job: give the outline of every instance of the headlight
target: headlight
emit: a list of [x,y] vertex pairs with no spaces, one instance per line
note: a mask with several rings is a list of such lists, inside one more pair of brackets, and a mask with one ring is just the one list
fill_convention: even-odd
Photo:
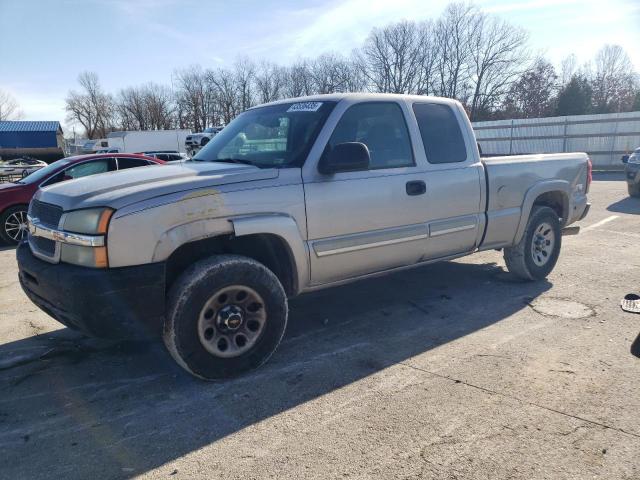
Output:
[[634,155],[631,155],[628,160],[628,163],[639,164],[640,164],[640,155]]
[[[66,214],[64,221],[63,228],[65,232],[89,235],[103,236],[107,233],[110,220],[115,210],[107,208],[93,208],[88,209],[73,211]],[[88,267],[97,268],[108,268],[107,246],[85,246],[68,244],[62,243],[60,253],[60,260],[66,263]]]
[[91,208],[93,209],[78,210],[67,213],[65,218],[63,227],[64,231],[76,233],[96,235],[103,235],[107,233],[108,225],[114,210],[107,208]]

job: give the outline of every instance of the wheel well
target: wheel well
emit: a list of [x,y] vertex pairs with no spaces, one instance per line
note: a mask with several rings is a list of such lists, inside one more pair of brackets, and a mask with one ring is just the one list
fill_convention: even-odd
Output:
[[550,191],[542,194],[535,199],[533,206],[546,206],[553,209],[557,213],[559,220],[560,218],[563,225],[567,221],[568,209],[568,204],[565,194],[559,191]]
[[209,238],[188,243],[181,246],[173,252],[167,261],[166,272],[166,283],[167,289],[187,267],[199,260],[217,254],[235,254],[249,257],[263,264],[275,274],[282,284],[287,295],[292,297],[297,289],[297,281],[296,270],[292,254],[286,242],[279,236],[272,234],[252,234],[238,237],[232,235]]
[[8,206],[0,211],[0,216],[4,214],[10,209],[17,207],[24,207],[27,211],[29,207],[29,204],[17,203]]

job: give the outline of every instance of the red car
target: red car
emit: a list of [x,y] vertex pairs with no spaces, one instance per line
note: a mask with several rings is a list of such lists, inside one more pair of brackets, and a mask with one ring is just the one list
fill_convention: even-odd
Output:
[[16,244],[26,237],[28,230],[27,223],[27,212],[29,203],[38,188],[52,185],[59,182],[96,174],[144,166],[165,164],[166,162],[155,158],[134,154],[95,154],[70,157],[59,160],[35,172],[16,182],[0,184],[0,239],[10,244]]

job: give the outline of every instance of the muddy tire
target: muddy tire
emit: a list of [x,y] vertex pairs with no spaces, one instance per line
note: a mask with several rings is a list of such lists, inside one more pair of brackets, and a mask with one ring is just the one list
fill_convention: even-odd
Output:
[[545,279],[553,269],[557,261],[560,252],[562,236],[559,218],[554,210],[548,207],[540,206],[534,206],[531,212],[524,235],[517,245],[504,249],[504,259],[509,272],[524,280],[531,281]]
[[26,223],[28,207],[20,205],[9,208],[0,214],[0,239],[4,242],[11,245],[16,245],[27,237]]
[[628,184],[628,192],[631,197],[640,197],[640,184]]
[[168,294],[166,315],[163,336],[165,345],[176,362],[194,376],[206,380],[215,380],[229,378],[254,369],[265,363],[277,348],[285,332],[288,314],[287,298],[283,288],[277,277],[261,263],[247,257],[232,255],[219,255],[202,260],[189,267],[172,285]]

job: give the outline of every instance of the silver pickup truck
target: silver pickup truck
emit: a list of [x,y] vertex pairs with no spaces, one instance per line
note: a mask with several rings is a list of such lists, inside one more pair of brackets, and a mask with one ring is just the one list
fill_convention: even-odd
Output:
[[273,354],[285,331],[288,314],[287,297],[399,269],[460,257],[480,250],[503,249],[508,270],[526,281],[547,277],[558,260],[563,230],[587,214],[592,165],[584,153],[480,158],[472,128],[461,105],[453,100],[419,96],[368,94],[340,94],[286,100],[259,106],[242,113],[188,162],[180,165],[139,168],[68,181],[39,191],[29,207],[29,239],[17,249],[21,283],[29,299],[58,321],[91,335],[127,337],[162,335],[172,357],[191,374],[207,380],[229,377],[260,366]]

